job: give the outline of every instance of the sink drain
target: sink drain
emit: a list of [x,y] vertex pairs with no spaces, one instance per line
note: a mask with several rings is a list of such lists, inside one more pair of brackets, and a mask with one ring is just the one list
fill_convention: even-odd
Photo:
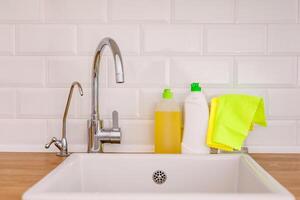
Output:
[[161,184],[165,183],[166,179],[167,181],[167,176],[165,172],[161,170],[158,170],[154,172],[152,176],[153,181],[157,184]]

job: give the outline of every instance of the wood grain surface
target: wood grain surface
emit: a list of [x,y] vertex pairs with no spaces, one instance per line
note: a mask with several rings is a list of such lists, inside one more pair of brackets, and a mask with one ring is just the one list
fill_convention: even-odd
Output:
[[284,186],[292,193],[293,193],[297,200],[300,200],[300,154],[251,154],[252,157],[269,173]]
[[[58,157],[53,153],[0,153],[0,200],[20,200],[23,193],[31,186],[47,174],[65,159]],[[274,177],[300,200],[300,154],[251,154],[252,157]]]
[[63,158],[57,156],[53,153],[0,153],[0,200],[20,200],[23,193],[25,191],[31,186],[47,174],[59,164],[63,161]]

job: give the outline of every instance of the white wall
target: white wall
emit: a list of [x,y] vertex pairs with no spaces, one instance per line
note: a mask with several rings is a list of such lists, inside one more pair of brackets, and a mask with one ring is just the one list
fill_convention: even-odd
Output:
[[93,53],[99,41],[106,36],[113,37],[118,43],[123,54],[125,66],[126,83],[122,85],[115,84],[111,59],[104,60],[102,72],[101,111],[105,118],[109,117],[112,110],[117,109],[121,116],[121,124],[124,132],[123,145],[106,148],[118,150],[151,150],[153,141],[153,111],[155,103],[160,99],[161,88],[168,85],[175,89],[175,97],[181,102],[188,89],[190,81],[198,81],[205,85],[205,91],[209,97],[227,93],[243,93],[263,96],[266,102],[269,128],[256,128],[247,141],[252,151],[267,152],[300,152],[300,74],[298,68],[300,48],[299,0],[76,0],[0,0],[0,151],[44,151],[44,144],[53,136],[60,137],[61,120],[69,86],[73,80],[79,80],[84,86],[85,96],[81,98],[76,92],[73,99],[68,124],[68,136],[71,151],[85,150],[86,138],[86,120],[89,114],[90,92],[90,72]]

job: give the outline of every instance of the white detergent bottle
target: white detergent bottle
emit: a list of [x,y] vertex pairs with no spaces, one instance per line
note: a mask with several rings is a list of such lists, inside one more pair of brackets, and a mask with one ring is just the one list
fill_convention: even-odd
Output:
[[184,104],[184,122],[185,122],[183,135],[182,146],[182,153],[187,154],[209,154],[209,148],[206,144],[206,138],[209,116],[209,110],[206,98],[201,90],[202,90],[198,83],[191,83],[191,93],[186,98]]

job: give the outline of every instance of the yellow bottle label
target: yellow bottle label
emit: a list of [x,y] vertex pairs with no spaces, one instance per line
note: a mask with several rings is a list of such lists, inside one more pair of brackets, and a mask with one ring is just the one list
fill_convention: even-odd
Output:
[[181,113],[179,112],[173,112],[157,111],[159,112],[155,112],[155,153],[181,153],[181,146],[182,130],[181,128],[182,124],[182,120]]

